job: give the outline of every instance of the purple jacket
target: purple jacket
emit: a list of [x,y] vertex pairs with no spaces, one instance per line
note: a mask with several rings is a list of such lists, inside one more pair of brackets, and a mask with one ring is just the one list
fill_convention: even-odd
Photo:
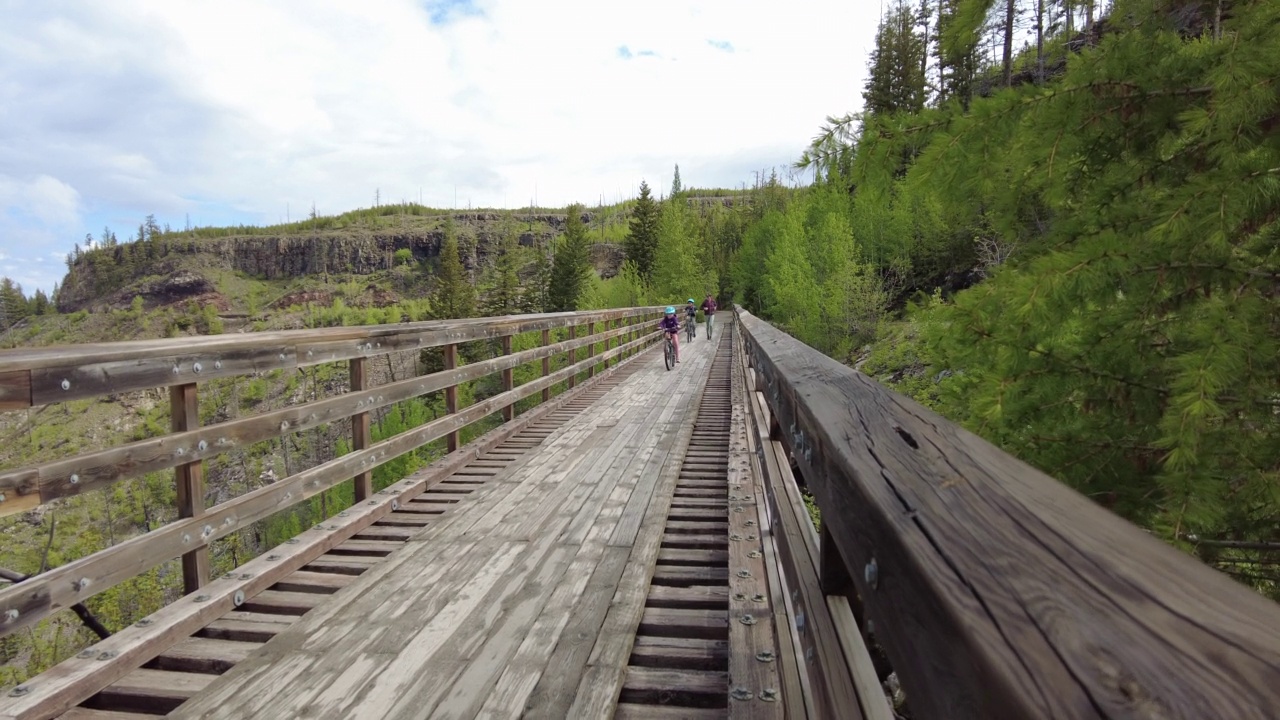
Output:
[[680,323],[677,315],[665,316],[665,314],[659,324],[661,329],[667,332],[678,332],[680,328]]

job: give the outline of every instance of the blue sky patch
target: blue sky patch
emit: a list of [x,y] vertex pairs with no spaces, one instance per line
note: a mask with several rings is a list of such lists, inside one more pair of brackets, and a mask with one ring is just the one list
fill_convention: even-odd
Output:
[[715,48],[725,52],[731,53],[735,52],[735,49],[729,41],[722,41],[712,40],[708,39],[708,44]]
[[475,17],[484,15],[483,11],[475,5],[474,0],[425,0],[423,7],[428,12],[431,23],[437,25],[442,25],[463,17]]
[[633,55],[629,48],[625,45],[623,45],[618,47],[617,52],[618,57],[622,59],[631,59]]

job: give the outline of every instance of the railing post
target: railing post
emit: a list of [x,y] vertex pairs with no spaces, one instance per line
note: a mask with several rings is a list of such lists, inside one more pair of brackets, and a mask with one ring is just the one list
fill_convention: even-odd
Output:
[[[594,338],[595,332],[595,322],[589,322],[587,326],[587,333],[589,337],[592,337],[592,341],[588,346],[588,358],[594,358],[595,354],[595,348],[596,342]],[[587,373],[588,380],[589,379],[593,378],[595,373],[595,363],[593,362],[588,366]]]
[[[192,518],[201,516],[204,512],[204,489],[202,460],[175,467],[176,500],[179,518]],[[171,415],[171,429],[175,432],[183,432],[198,429],[200,423],[197,388],[196,382],[170,387]],[[209,582],[208,546],[202,544],[199,548],[184,554],[182,558],[184,594],[191,594]]]
[[[551,373],[550,362],[550,356],[547,356],[542,359],[542,378],[547,376]],[[550,344],[550,329],[543,329],[541,335],[541,344],[544,347]],[[547,403],[550,399],[551,390],[549,385],[542,390],[542,402]]]
[[[572,349],[568,351],[568,362],[571,367],[576,363],[576,350]],[[573,389],[576,384],[576,371],[568,377],[567,386],[568,389]],[[569,330],[569,340],[576,339],[577,333],[577,325],[570,325]]]
[[[443,351],[444,366],[446,370],[456,369],[458,362],[458,349],[456,344],[449,344],[444,346]],[[458,409],[457,385],[451,385],[445,389],[446,413],[451,414],[456,414]],[[455,430],[447,435],[447,452],[457,451],[459,444],[459,432]]]
[[[503,391],[511,391],[514,387],[514,377],[512,367],[502,371]],[[510,355],[512,352],[512,336],[508,335],[501,338],[502,355]],[[510,422],[514,416],[514,404],[505,406],[502,410],[504,421]]]
[[[351,419],[352,433],[352,451],[365,450],[371,443],[371,418],[368,412],[354,414]],[[367,358],[356,358],[349,361],[349,388],[354,391],[368,389]],[[354,478],[354,501],[358,503],[367,499],[373,494],[372,483],[372,470],[361,473]]]
[[[603,352],[607,355],[612,346],[612,338],[606,338],[604,342],[604,347]],[[604,326],[604,331],[606,333],[614,327],[614,320],[606,320]],[[606,357],[602,362],[603,370],[608,370],[610,363],[609,359]]]

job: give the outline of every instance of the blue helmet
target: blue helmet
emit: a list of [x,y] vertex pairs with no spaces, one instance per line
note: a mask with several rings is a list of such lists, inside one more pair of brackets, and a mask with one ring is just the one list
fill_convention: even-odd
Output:
[[675,311],[674,307],[668,306],[665,310],[665,314],[670,315],[674,314],[676,312]]
[[686,301],[691,304],[696,302],[695,301],[693,298],[690,298]]

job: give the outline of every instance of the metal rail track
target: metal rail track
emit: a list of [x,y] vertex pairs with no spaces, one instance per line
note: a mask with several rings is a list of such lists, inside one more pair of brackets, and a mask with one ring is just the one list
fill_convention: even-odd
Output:
[[71,720],[137,720],[165,716],[329,597],[384,560],[408,540],[513,464],[532,455],[551,434],[594,404],[638,369],[642,352],[606,375],[590,381],[575,397],[527,425],[492,450],[427,488],[423,493],[355,534],[352,538],[317,557],[264,592],[247,599],[240,607],[211,623],[190,637],[180,640],[150,662],[108,686],[61,717]]
[[619,701],[615,718],[726,718],[728,714],[729,624],[728,467],[732,390],[731,386],[732,340],[720,338],[676,484],[663,537]]

